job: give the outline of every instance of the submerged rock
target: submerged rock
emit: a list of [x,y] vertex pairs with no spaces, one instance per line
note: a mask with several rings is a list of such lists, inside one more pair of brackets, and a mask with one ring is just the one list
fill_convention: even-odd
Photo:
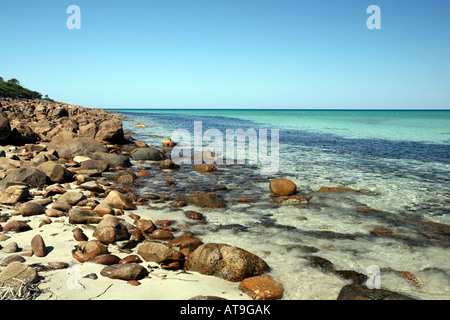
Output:
[[224,201],[218,198],[218,196],[214,193],[204,193],[198,192],[196,193],[191,195],[187,195],[177,196],[176,199],[178,201],[184,201],[199,207],[222,208],[226,207],[226,205]]
[[370,289],[364,285],[358,285],[352,284],[343,287],[338,295],[337,300],[417,300],[415,298],[388,290],[384,289]]

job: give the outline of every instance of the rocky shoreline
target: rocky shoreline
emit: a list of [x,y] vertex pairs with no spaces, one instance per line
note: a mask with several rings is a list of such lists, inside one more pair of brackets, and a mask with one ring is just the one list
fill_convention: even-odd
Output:
[[[284,291],[282,281],[270,275],[271,267],[257,255],[246,250],[226,243],[204,243],[199,235],[189,231],[189,226],[208,224],[207,217],[195,208],[223,208],[227,205],[218,192],[227,186],[196,186],[195,192],[175,193],[171,191],[177,182],[165,176],[165,194],[142,193],[137,187],[161,172],[170,172],[180,169],[168,157],[173,142],[162,136],[161,148],[151,148],[144,142],[134,140],[131,132],[124,132],[121,116],[114,112],[40,100],[26,101],[7,100],[0,103],[0,142],[2,146],[0,161],[0,260],[0,283],[2,299],[19,297],[17,291],[28,290],[27,298],[48,299],[172,299],[209,298],[271,300],[282,299]],[[338,299],[412,299],[414,298],[383,289],[368,289],[365,285],[366,275],[350,270],[336,270],[330,261],[313,255],[310,259],[311,264],[347,280],[349,284],[342,288]],[[309,197],[298,192],[294,183],[288,179],[279,178],[266,181],[275,205],[306,205]],[[178,210],[176,216],[160,214],[157,220],[146,218],[149,210],[157,215],[159,205]],[[213,165],[196,165],[185,169],[208,175],[218,169]],[[155,285],[154,280],[169,292],[166,296],[148,293]],[[366,191],[326,188],[317,192],[357,193]],[[101,282],[103,290],[98,295],[94,295],[95,284],[88,286],[85,281]],[[250,203],[254,200],[242,196],[237,202]],[[438,229],[443,226],[426,225],[422,228]],[[88,271],[76,274],[81,268]],[[414,279],[412,273],[405,276]],[[174,281],[163,281],[172,277]]]

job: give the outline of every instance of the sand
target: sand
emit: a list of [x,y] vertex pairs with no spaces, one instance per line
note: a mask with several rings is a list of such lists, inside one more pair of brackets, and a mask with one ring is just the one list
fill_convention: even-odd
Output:
[[[0,250],[0,260],[14,254],[24,254],[29,250],[32,238],[38,233],[42,236],[48,251],[46,257],[24,256],[28,265],[39,263],[46,266],[50,262],[64,262],[69,264],[69,268],[39,272],[40,279],[39,288],[42,292],[36,300],[171,300],[185,300],[199,295],[208,296],[216,296],[232,300],[252,300],[238,289],[239,282],[234,283],[216,277],[203,275],[196,272],[173,271],[160,268],[155,262],[142,262],[141,265],[147,268],[150,272],[149,276],[141,280],[138,286],[132,285],[123,280],[111,279],[100,275],[100,271],[106,266],[89,262],[81,263],[72,257],[71,251],[77,243],[73,236],[72,230],[77,227],[81,227],[90,240],[95,240],[92,234],[96,225],[73,225],[68,223],[68,217],[50,218],[52,223],[39,226],[45,215],[39,215],[27,217],[17,215],[12,217],[7,221],[19,220],[26,221],[33,230],[18,233],[10,232],[1,232],[11,238],[0,242],[2,247],[11,242],[17,242],[20,252],[12,253],[6,253]],[[163,210],[153,211],[138,205],[138,210],[126,211],[122,218],[129,222],[134,222],[128,217],[128,213],[135,213],[147,219],[157,220],[161,218],[175,217],[173,212],[168,213]],[[121,258],[126,257],[129,253],[120,252],[115,244],[110,244],[108,248],[109,252]],[[13,213],[11,206],[1,206],[2,214]],[[83,277],[93,273],[99,278],[93,279]],[[185,216],[181,213],[175,213],[177,219]],[[179,236],[182,231],[174,234]],[[35,196],[34,200],[40,199]],[[5,267],[0,267],[1,271]]]

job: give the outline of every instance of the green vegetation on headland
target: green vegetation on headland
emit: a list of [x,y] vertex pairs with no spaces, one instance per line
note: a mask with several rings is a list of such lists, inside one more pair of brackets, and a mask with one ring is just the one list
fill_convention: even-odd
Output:
[[[30,90],[21,86],[19,80],[14,78],[6,81],[0,76],[0,98],[24,99],[42,99],[42,94],[36,91]],[[46,95],[43,100],[48,100],[53,101]]]

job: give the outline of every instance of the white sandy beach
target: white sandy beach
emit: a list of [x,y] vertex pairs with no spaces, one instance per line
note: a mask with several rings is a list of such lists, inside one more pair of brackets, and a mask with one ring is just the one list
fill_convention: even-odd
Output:
[[[208,296],[216,296],[232,300],[251,300],[249,296],[241,292],[238,288],[239,282],[230,282],[217,277],[203,275],[196,272],[171,271],[160,268],[157,263],[149,262],[142,262],[141,265],[147,268],[150,272],[149,276],[139,281],[141,285],[137,286],[132,285],[123,280],[111,279],[100,275],[100,271],[106,266],[89,262],[81,263],[72,257],[71,251],[77,243],[73,236],[72,230],[77,227],[81,227],[90,240],[95,240],[92,234],[96,225],[73,225],[68,223],[68,217],[50,218],[53,222],[39,227],[44,215],[38,215],[29,217],[13,216],[7,221],[17,220],[26,221],[33,230],[18,233],[10,232],[3,232],[9,239],[0,242],[3,248],[9,242],[17,242],[20,251],[16,253],[6,253],[0,250],[0,260],[14,254],[23,254],[29,251],[31,240],[36,234],[40,234],[44,240],[48,253],[45,257],[25,256],[27,265],[39,263],[46,266],[49,262],[64,262],[69,264],[69,268],[38,272],[42,279],[38,288],[43,291],[37,300],[92,300],[96,299],[111,300],[185,300],[199,295]],[[161,219],[167,219],[168,215],[162,210],[156,212],[141,207],[131,212],[154,221]],[[130,254],[120,252],[114,244],[108,246],[108,252],[122,258]],[[171,213],[171,218],[185,219],[182,213]],[[6,206],[2,206],[2,213],[12,213],[15,211]],[[97,274],[98,279],[82,278],[85,276],[93,273]],[[122,218],[129,222],[133,222],[126,211]],[[183,230],[174,235],[182,234]]]

